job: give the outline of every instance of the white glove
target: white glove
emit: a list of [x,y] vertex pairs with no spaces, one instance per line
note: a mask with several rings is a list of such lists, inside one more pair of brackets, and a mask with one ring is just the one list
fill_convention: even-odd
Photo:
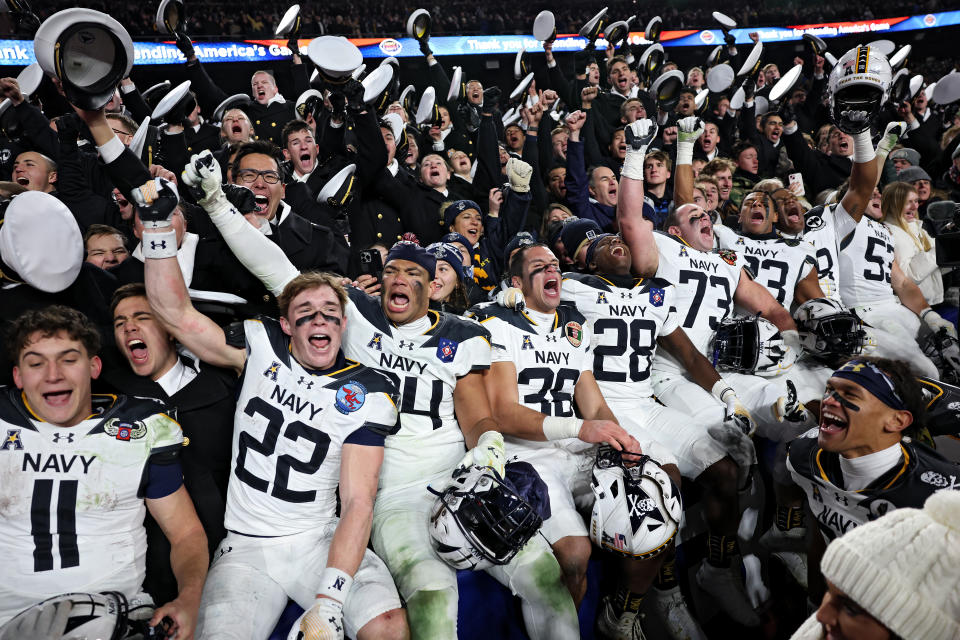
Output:
[[468,468],[474,465],[485,467],[490,467],[498,474],[501,479],[505,477],[505,467],[506,455],[503,435],[496,431],[487,431],[479,437],[477,446],[468,451],[458,465],[458,467]]
[[627,146],[626,154],[623,167],[620,175],[635,180],[643,180],[643,164],[648,146],[657,135],[658,127],[654,122],[648,119],[639,119],[625,127],[625,131]]
[[2,637],[19,640],[58,640],[64,637],[68,620],[72,610],[73,602],[67,598],[58,602],[50,602],[42,607],[38,606],[26,613],[16,626],[7,630]]
[[880,138],[876,148],[876,154],[883,157],[885,159],[890,152],[897,143],[899,139],[908,129],[907,123],[903,121],[894,121],[887,124],[883,134]]
[[209,150],[205,150],[201,153],[192,155],[190,160],[184,168],[182,175],[183,183],[203,193],[197,197],[198,204],[207,210],[213,207],[217,207],[223,203],[229,204],[221,186],[222,180],[220,165]]
[[793,423],[804,423],[813,420],[813,416],[799,400],[796,388],[794,384],[791,380],[786,380],[787,395],[779,397],[775,404],[775,415],[779,423],[786,421]]
[[924,322],[933,332],[937,332],[942,328],[953,338],[957,339],[957,332],[955,326],[950,322],[944,319],[935,311],[928,307],[928,308],[921,312],[920,317]]
[[757,427],[756,423],[747,409],[741,402],[732,388],[722,378],[714,384],[711,393],[725,405],[724,425],[736,427],[739,432],[751,437],[756,431]]
[[803,349],[798,330],[787,330],[779,332],[783,341],[784,346],[794,351],[798,359],[803,353]]
[[694,145],[697,139],[703,134],[705,127],[702,121],[697,116],[688,116],[678,120],[677,156],[677,165],[687,165],[692,164]]
[[531,165],[519,159],[511,157],[507,162],[505,167],[505,171],[512,191],[519,193],[527,193],[530,189],[530,182],[533,170]]
[[499,305],[509,309],[513,309],[519,311],[523,311],[525,307],[525,299],[520,288],[510,287],[509,288],[500,290],[495,297],[495,302]]
[[755,554],[748,554],[743,557],[743,563],[745,579],[744,584],[746,592],[752,606],[757,609],[770,600],[771,596],[771,592],[764,583],[762,573],[760,560]]
[[342,612],[343,604],[331,598],[318,598],[312,606],[301,619],[299,627],[303,640],[344,640],[343,616]]
[[704,123],[696,116],[688,116],[677,120],[678,132],[677,144],[686,143],[693,144],[703,133],[705,129]]

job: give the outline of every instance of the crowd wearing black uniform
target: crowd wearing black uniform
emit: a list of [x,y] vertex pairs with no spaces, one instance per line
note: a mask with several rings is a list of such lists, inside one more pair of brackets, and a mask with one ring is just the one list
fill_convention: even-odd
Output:
[[[159,321],[143,322],[151,313],[144,284],[144,226],[136,203],[148,183],[175,194],[176,255],[195,306],[225,328],[260,314],[278,317],[277,299],[261,274],[249,272],[205,209],[204,191],[180,175],[208,150],[219,165],[230,206],[283,252],[296,271],[327,271],[375,295],[390,248],[403,240],[430,248],[438,266],[429,308],[458,315],[479,304],[518,305],[511,257],[524,246],[542,243],[558,257],[561,270],[614,278],[595,257],[605,236],[623,231],[625,188],[638,179],[627,167],[628,155],[644,147],[642,219],[665,233],[693,206],[715,225],[740,230],[745,203],[765,193],[774,223],[770,236],[798,244],[859,187],[863,132],[879,140],[877,194],[853,218],[887,224],[891,258],[924,296],[917,310],[894,282],[892,287],[924,324],[922,348],[940,374],[936,379],[902,361],[868,357],[867,341],[828,363],[834,372],[822,399],[801,398],[822,436],[808,433],[789,448],[757,444],[768,492],[756,531],[797,544],[762,553],[769,590],[738,586],[762,626],[693,594],[692,568],[714,551],[695,551],[699,518],[688,516],[688,550],[657,579],[683,588],[694,620],[599,628],[597,638],[670,638],[789,637],[825,595],[816,623],[806,622],[796,638],[844,630],[836,598],[846,598],[889,635],[848,637],[960,638],[960,615],[955,602],[930,604],[943,619],[934,630],[910,627],[849,585],[839,591],[835,557],[824,582],[818,566],[825,544],[901,508],[920,508],[933,491],[958,488],[957,450],[935,451],[959,431],[960,353],[957,348],[960,250],[960,74],[911,77],[904,49],[872,50],[890,60],[882,102],[860,105],[870,115],[865,129],[851,132],[848,112],[835,109],[837,86],[829,81],[837,60],[818,37],[806,39],[792,75],[761,58],[760,50],[727,42],[712,51],[705,65],[679,69],[659,49],[610,38],[610,16],[626,18],[627,7],[614,6],[582,27],[590,46],[578,53],[552,53],[556,29],[543,31],[544,53],[517,54],[515,86],[491,86],[432,55],[429,35],[504,32],[499,5],[451,5],[415,21],[397,6],[363,1],[342,14],[318,8],[287,14],[280,29],[293,55],[252,75],[249,95],[230,95],[218,86],[194,52],[191,36],[257,37],[272,34],[286,6],[217,4],[185,8],[175,0],[166,0],[157,17],[186,58],[161,86],[140,86],[136,65],[110,86],[98,88],[33,67],[0,83],[0,312],[4,333],[29,311],[60,304],[83,312],[101,333],[103,369],[93,384],[97,392],[156,398],[175,410],[189,445],[180,453],[183,477],[213,555],[226,534],[224,523],[238,376],[179,347]],[[145,589],[159,604],[177,598],[177,583],[164,528],[148,515]],[[296,42],[317,34],[400,36],[405,24],[425,55],[366,64],[352,43],[321,35],[302,48]],[[845,3],[736,15],[742,24],[893,15],[896,7]],[[661,29],[709,23],[708,7],[664,11],[646,30],[653,42]],[[133,4],[101,7],[135,35],[152,31],[154,9]],[[862,487],[845,458],[893,451]],[[618,613],[636,616],[641,604],[603,586],[614,570],[605,566],[599,591]],[[572,33],[592,12],[587,6],[555,7],[555,24]],[[854,430],[883,432],[865,439],[856,451],[824,445],[838,430]],[[20,0],[5,0],[23,37],[32,36],[40,22]],[[0,379],[9,386],[19,357],[4,350]],[[510,5],[511,22],[533,23],[536,10]],[[416,68],[418,81],[406,89],[399,83],[399,68]],[[841,298],[824,287],[831,266],[817,262],[824,298]],[[723,561],[740,553],[728,536]],[[595,46],[604,29],[611,44],[603,51]],[[39,17],[46,18],[65,3],[49,3]],[[695,511],[702,495],[683,495]],[[792,499],[780,492],[792,476]],[[692,159],[679,148],[693,139]],[[279,69],[292,83],[278,87]],[[733,21],[720,14],[725,34]]]

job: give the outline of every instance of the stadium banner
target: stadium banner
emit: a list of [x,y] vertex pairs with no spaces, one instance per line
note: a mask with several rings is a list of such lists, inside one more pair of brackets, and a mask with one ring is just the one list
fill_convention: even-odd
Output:
[[[850,35],[862,35],[864,42],[880,38],[885,34],[960,25],[960,10],[929,14],[848,22],[839,22],[781,27],[760,27],[733,29],[737,44],[752,44],[748,34],[756,31],[765,44],[800,40],[806,32],[826,39]],[[491,54],[514,54],[522,49],[532,52],[542,51],[542,43],[529,35],[502,35],[498,36],[435,36],[430,38],[430,46],[436,56]],[[198,58],[203,62],[257,62],[285,59],[291,54],[284,40],[267,39],[263,40],[251,39],[240,41],[195,41],[194,46]],[[415,39],[405,38],[356,38],[351,40],[360,50],[365,58],[404,57],[418,57],[422,55]],[[134,41],[135,65],[183,63],[185,58],[172,42]],[[723,42],[721,30],[674,30],[661,32],[661,42],[665,47],[682,46],[714,46]],[[24,66],[35,62],[32,40],[0,39],[0,66]],[[554,52],[573,52],[586,47],[586,40],[575,35],[560,35],[554,43]],[[629,37],[631,44],[651,44],[643,38],[643,32],[632,32]],[[596,48],[605,49],[607,42],[600,38]],[[302,39],[299,43],[304,50],[310,39]]]

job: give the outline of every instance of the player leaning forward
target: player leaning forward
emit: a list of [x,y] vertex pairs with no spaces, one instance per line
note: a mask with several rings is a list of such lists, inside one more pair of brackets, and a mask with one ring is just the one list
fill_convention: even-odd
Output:
[[[471,460],[482,466],[492,465],[503,476],[503,441],[491,412],[481,372],[490,367],[491,354],[487,330],[473,322],[450,314],[428,311],[430,282],[435,278],[435,257],[413,243],[398,243],[391,250],[384,265],[381,300],[349,287],[343,347],[346,354],[365,364],[385,370],[401,390],[400,431],[386,437],[383,466],[374,509],[371,539],[374,548],[389,568],[406,603],[413,637],[433,640],[456,637],[458,598],[456,572],[433,549],[426,524],[435,499],[426,486],[440,490],[451,481],[451,472],[461,463],[468,446],[473,446]],[[487,571],[521,597],[527,632],[533,638],[574,638],[580,636],[573,599],[562,583],[560,567],[545,541],[535,536],[507,565],[490,567]],[[239,260],[270,289],[277,293],[298,274],[285,255],[237,214],[221,192],[218,166],[207,153],[193,158],[183,175],[187,183],[200,185],[206,194],[200,201]]]
[[[145,283],[150,304],[173,336],[205,362],[234,369],[243,379],[237,404],[233,442],[233,463],[224,524],[229,533],[221,544],[203,592],[198,627],[202,638],[260,638],[269,636],[289,597],[308,610],[290,634],[303,633],[303,638],[342,638],[344,633],[359,639],[406,638],[407,627],[393,580],[382,561],[366,549],[385,437],[396,428],[396,388],[387,376],[345,358],[340,343],[346,324],[346,295],[336,276],[315,273],[296,276],[278,295],[281,319],[248,320],[225,331],[193,307],[176,258],[170,217],[176,198],[170,198],[167,186],[159,179],[134,193],[144,225]],[[336,512],[338,486],[342,506],[339,519]]]

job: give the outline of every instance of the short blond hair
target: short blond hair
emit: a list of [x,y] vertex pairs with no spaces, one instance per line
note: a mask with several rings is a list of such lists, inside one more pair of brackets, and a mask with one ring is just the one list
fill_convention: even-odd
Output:
[[313,271],[299,274],[287,284],[277,299],[279,309],[283,317],[288,317],[289,308],[294,298],[305,291],[325,286],[331,287],[339,302],[343,312],[347,303],[347,293],[341,282],[343,278],[333,273]]

